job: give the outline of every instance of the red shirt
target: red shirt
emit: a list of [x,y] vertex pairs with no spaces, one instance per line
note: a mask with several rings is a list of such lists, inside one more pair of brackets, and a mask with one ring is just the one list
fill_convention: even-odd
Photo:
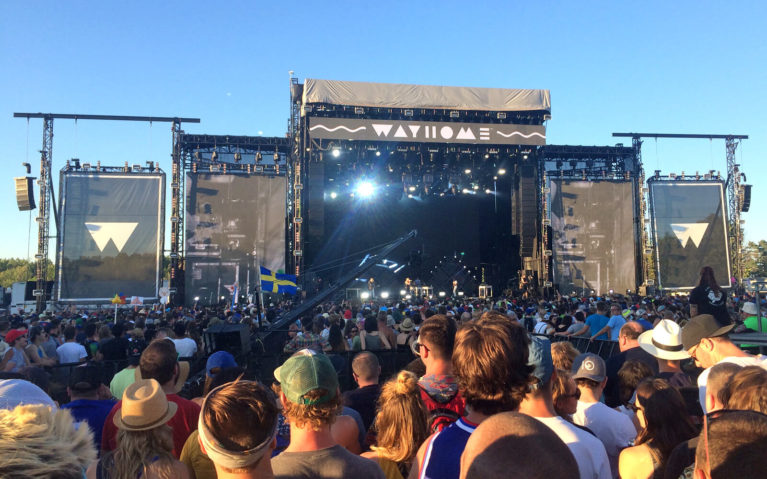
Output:
[[[176,414],[166,424],[172,428],[174,447],[172,452],[175,458],[179,458],[184,445],[187,439],[192,432],[197,429],[199,415],[201,410],[200,406],[193,402],[183,398],[175,394],[167,394],[167,400],[176,403],[178,407]],[[106,419],[102,433],[101,448],[104,452],[115,450],[117,446],[117,432],[118,430],[113,421],[113,417],[120,408],[122,401],[118,401],[112,409]]]

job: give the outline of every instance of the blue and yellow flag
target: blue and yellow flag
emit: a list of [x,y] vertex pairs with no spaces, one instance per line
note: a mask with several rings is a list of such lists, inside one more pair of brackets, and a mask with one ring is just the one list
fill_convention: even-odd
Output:
[[293,295],[297,293],[297,279],[295,275],[275,273],[262,266],[260,267],[261,285],[261,291],[275,293],[287,293]]

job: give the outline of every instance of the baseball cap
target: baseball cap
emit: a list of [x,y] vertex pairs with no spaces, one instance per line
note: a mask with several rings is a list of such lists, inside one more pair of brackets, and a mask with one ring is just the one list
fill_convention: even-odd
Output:
[[[337,374],[330,360],[326,355],[308,349],[304,349],[297,352],[292,356],[281,366],[274,371],[274,376],[280,384],[282,392],[290,402],[306,405],[318,405],[334,399],[337,395],[339,386]],[[323,389],[328,392],[319,398],[313,400],[305,398],[305,394],[317,389]]]
[[585,353],[577,356],[574,360],[572,368],[573,376],[574,379],[589,379],[598,382],[602,382],[606,376],[606,366],[604,360],[596,354],[590,353]]
[[536,336],[531,336],[531,342],[529,346],[528,364],[534,368],[532,373],[538,380],[538,385],[540,386],[547,383],[550,379],[554,368],[551,352],[551,344],[548,339]]
[[72,369],[68,383],[69,388],[75,391],[83,392],[87,391],[91,391],[99,388],[101,384],[101,376],[98,368],[94,366],[80,366]]
[[755,303],[751,302],[747,302],[743,304],[742,308],[742,312],[753,315],[759,314]]
[[238,366],[233,356],[229,352],[223,351],[219,351],[212,354],[208,359],[206,363],[206,372],[207,376],[212,377],[214,376],[213,369],[224,369]]
[[13,329],[6,334],[5,338],[5,342],[10,345],[18,338],[27,334],[27,330]]
[[712,315],[706,314],[701,314],[690,319],[682,329],[682,343],[685,350],[689,350],[700,342],[704,338],[710,338],[722,336],[727,334],[734,328],[734,324],[721,326]]

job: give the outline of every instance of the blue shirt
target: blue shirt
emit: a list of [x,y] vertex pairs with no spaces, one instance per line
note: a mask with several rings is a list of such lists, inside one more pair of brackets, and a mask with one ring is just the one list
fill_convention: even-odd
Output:
[[97,452],[101,446],[102,431],[105,421],[111,410],[117,401],[109,400],[101,400],[78,399],[64,405],[60,408],[69,409],[76,422],[85,421],[94,433],[94,441]]
[[619,334],[621,327],[626,323],[625,318],[621,315],[615,315],[610,318],[607,324],[610,328],[611,338],[609,338],[613,341],[618,341]]
[[[600,314],[594,314],[586,318],[586,323],[590,328],[589,332],[592,336],[606,326],[609,320],[608,317],[604,316]],[[604,333],[594,339],[608,340],[607,333]]]
[[469,437],[478,425],[468,422],[465,418],[461,418],[452,424],[433,436],[427,447],[419,475],[419,479],[458,479],[460,474],[460,459]]

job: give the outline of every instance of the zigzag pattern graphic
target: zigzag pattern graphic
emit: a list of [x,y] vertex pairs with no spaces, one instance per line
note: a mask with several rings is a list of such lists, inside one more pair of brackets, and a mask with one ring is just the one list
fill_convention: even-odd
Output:
[[329,128],[323,125],[316,125],[310,128],[310,132],[318,128],[321,128],[329,132],[333,132],[342,129],[350,133],[354,133],[361,130],[365,130],[367,128],[363,126],[353,129],[341,125],[333,128]]
[[503,132],[497,131],[496,131],[498,134],[506,138],[509,138],[515,135],[518,135],[524,138],[529,138],[533,136],[538,136],[544,139],[547,138],[543,134],[536,132],[534,132],[528,135],[523,134],[520,132],[516,132],[516,131],[509,134],[504,134]]

